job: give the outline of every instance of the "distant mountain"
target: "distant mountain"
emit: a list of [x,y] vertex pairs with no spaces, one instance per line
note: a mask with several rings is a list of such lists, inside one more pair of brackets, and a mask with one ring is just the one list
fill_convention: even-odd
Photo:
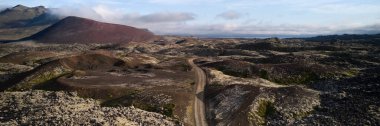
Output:
[[302,38],[303,40],[317,42],[328,42],[345,41],[379,41],[380,39],[380,34],[345,34],[341,35],[333,35],[319,36],[307,38]]
[[56,15],[51,14],[49,9],[46,8],[42,6],[34,7],[28,7],[21,5],[17,5],[17,6],[0,11],[0,42],[3,41],[13,41],[30,36],[40,31],[48,26],[53,24],[59,21],[60,18]]
[[154,38],[154,34],[146,29],[140,29],[128,26],[115,24],[105,23],[83,18],[70,16],[54,24],[38,33],[24,39],[29,39],[45,43],[125,43],[133,41],[137,42],[146,41]]
[[49,13],[49,9],[46,8],[42,6],[34,7],[30,8],[22,5],[18,5],[12,8],[8,8],[0,12],[0,28],[14,28],[27,27],[45,25],[46,25],[52,24],[60,20],[59,19],[58,16],[53,15]]

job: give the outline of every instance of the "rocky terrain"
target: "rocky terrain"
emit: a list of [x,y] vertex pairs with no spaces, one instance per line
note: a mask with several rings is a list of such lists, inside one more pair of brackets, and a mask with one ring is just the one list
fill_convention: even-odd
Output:
[[246,79],[225,75],[222,72],[214,70],[208,70],[210,79],[207,88],[206,97],[208,100],[209,118],[211,125],[262,125],[266,124],[271,125],[281,125],[292,124],[296,119],[301,118],[314,111],[314,107],[320,105],[319,96],[319,92],[305,88],[301,86],[291,86],[279,85],[261,78]]
[[44,44],[29,42],[23,43],[14,43],[2,44],[2,56],[0,60],[2,67],[1,89],[9,91],[23,91],[33,89],[55,91],[76,91],[80,97],[93,98],[100,101],[101,106],[109,107],[126,106],[124,107],[132,106],[153,112],[156,112],[177,119],[185,124],[190,125],[192,121],[191,101],[192,97],[192,85],[194,81],[193,73],[188,70],[192,69],[186,64],[186,58],[175,56],[170,56],[154,54],[157,50],[169,47],[152,44],[145,45],[145,44],[112,45],[106,44],[78,44],[74,45],[58,44]]
[[99,101],[92,99],[79,98],[75,92],[60,92],[38,91],[27,91],[25,92],[4,92],[0,93],[0,125],[118,125],[118,126],[161,125],[170,126],[180,125],[182,124],[168,117],[159,114],[146,111],[132,107],[101,107]]
[[[337,35],[306,38],[228,39],[167,36],[155,36],[147,30],[112,24],[103,23],[77,17],[68,17],[32,36],[21,41],[0,44],[0,125],[193,125],[206,123],[220,126],[229,125],[350,125],[380,125],[380,58],[379,35]],[[42,12],[27,19],[33,19],[47,12],[41,6],[33,9],[19,6],[7,10],[13,13],[41,11]],[[69,34],[73,31],[81,31],[81,34]],[[22,26],[14,28],[26,29]]]
[[[310,42],[294,39],[271,39],[240,41],[240,43],[225,45],[219,42],[218,44],[211,43],[207,46],[201,47],[203,51],[201,55],[208,55],[212,57],[198,59],[197,64],[202,67],[208,75],[208,83],[205,96],[207,100],[208,118],[210,125],[379,125],[379,106],[378,87],[380,86],[377,69],[379,68],[379,47],[371,41],[375,38],[371,38],[368,42],[357,43],[355,39],[350,39],[349,41],[341,40],[337,43],[328,43]],[[194,48],[193,51],[198,53],[200,49]],[[235,48],[242,49],[238,54]],[[215,53],[205,53],[210,50]],[[364,39],[359,37],[361,41],[365,41]],[[231,53],[233,49],[235,53]]]
[[[58,44],[46,44],[31,42],[10,43],[1,45],[1,89],[10,95],[15,90],[17,95],[21,91],[36,90],[59,91],[66,91],[77,92],[78,97],[96,99],[101,108],[116,109],[133,106],[146,111],[155,112],[176,120],[172,123],[188,125],[194,125],[193,106],[195,77],[187,61],[188,57],[197,57],[194,62],[207,74],[207,84],[204,92],[206,108],[206,115],[209,125],[358,125],[379,125],[379,81],[378,72],[380,62],[379,47],[370,43],[358,43],[350,41],[341,43],[332,43],[310,42],[298,39],[199,39],[169,36],[164,36],[150,43],[107,44],[78,44],[74,45]],[[101,120],[112,124],[116,120],[103,116]],[[19,117],[14,117],[16,121],[1,121],[5,123],[21,123]],[[126,117],[130,122],[134,121],[130,117]],[[44,91],[37,91],[39,95]],[[6,98],[2,101],[12,100]]]

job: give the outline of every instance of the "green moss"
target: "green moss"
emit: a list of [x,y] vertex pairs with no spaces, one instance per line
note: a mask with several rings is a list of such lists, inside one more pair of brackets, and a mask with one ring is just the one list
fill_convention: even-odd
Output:
[[110,92],[108,95],[109,98],[113,98],[113,96]]
[[301,119],[308,116],[314,112],[312,111],[308,112],[302,112],[294,116],[295,119]]
[[354,77],[359,74],[359,71],[355,69],[349,69],[351,70],[347,70],[340,73],[338,72],[326,72],[322,74],[318,74],[314,72],[304,72],[301,74],[297,76],[290,76],[282,78],[275,78],[275,77],[268,79],[270,80],[280,84],[307,84],[323,79],[333,79],[339,76],[339,77],[343,75],[345,77]]
[[109,93],[108,94],[107,96],[102,98],[105,101],[101,103],[101,106],[111,107],[122,106],[131,106],[133,103],[134,96],[138,94],[138,91],[136,90],[126,90],[122,92],[126,93],[125,94],[124,96],[116,98],[112,98],[114,97],[113,94]]
[[185,71],[189,71],[193,68],[189,65],[184,63],[182,65],[181,63],[179,67],[181,68],[181,70]]
[[52,79],[60,77],[69,73],[47,73],[49,74],[45,74],[32,79],[32,81],[31,79],[28,83],[33,86],[33,85],[40,84],[44,83]]
[[13,87],[12,87],[7,90],[26,90],[33,89],[35,87],[40,87],[40,85],[43,85],[50,82],[51,80],[55,80],[55,79],[72,73],[69,71],[63,71],[61,72],[48,72],[41,74],[23,82],[18,84]]
[[33,89],[40,90],[55,91],[63,90],[64,88],[63,86],[56,83],[54,83],[56,79],[60,78],[58,77],[67,76],[65,75],[61,75],[63,76],[59,76],[55,78],[53,78],[49,80],[39,84],[34,85],[32,88]]
[[[168,104],[155,104],[147,103],[136,98],[136,95],[138,95],[138,92],[136,91],[134,92],[130,92],[129,94],[115,99],[107,100],[101,104],[101,106],[112,107],[121,106],[125,106],[125,107],[134,105],[133,106],[140,109],[152,112],[156,112],[167,116],[171,117],[175,116],[173,114],[175,108],[175,104],[170,103]],[[110,96],[109,98],[111,98]]]
[[173,117],[173,114],[175,106],[174,104],[168,104],[164,105],[163,109],[164,107],[163,114],[170,117]]
[[194,81],[189,84],[191,85],[195,85],[195,82]]
[[224,74],[237,77],[241,77],[245,78],[249,76],[250,75],[248,71],[244,70],[235,70],[222,66],[217,67],[218,70],[223,72]]
[[156,112],[164,115],[170,117],[174,117],[173,113],[174,111],[175,105],[173,104],[157,105],[148,104],[140,102],[135,102],[134,101],[133,106],[147,111],[154,112]]
[[260,70],[259,72],[259,76],[264,79],[269,79],[269,76],[267,71],[265,70]]
[[280,84],[307,84],[320,79],[319,75],[313,72],[306,72],[302,74],[297,76],[298,75],[292,76],[290,76],[282,78],[270,78],[269,80],[273,81]]
[[315,81],[319,79],[319,75],[313,72],[308,72],[306,73],[300,78],[299,83],[301,84],[305,84]]
[[276,111],[272,102],[261,100],[263,101],[259,101],[258,107],[256,112],[254,113],[249,113],[248,117],[254,125],[265,125],[268,117],[273,115]]
[[359,74],[359,71],[355,69],[350,69],[346,71],[341,72],[343,73],[342,74],[348,77],[354,77]]
[[216,82],[214,82],[206,86],[209,88],[214,89],[224,88],[223,87],[225,86]]
[[274,114],[275,113],[275,109],[273,105],[273,103],[266,101],[260,101],[257,113],[260,117],[267,118],[269,116]]

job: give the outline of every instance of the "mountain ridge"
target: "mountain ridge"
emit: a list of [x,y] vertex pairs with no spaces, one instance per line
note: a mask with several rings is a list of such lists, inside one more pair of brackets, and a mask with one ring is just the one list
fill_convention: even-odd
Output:
[[0,41],[3,42],[12,42],[27,37],[36,33],[57,22],[61,19],[58,15],[53,14],[51,9],[47,8],[43,6],[32,7],[28,7],[23,5],[17,5],[17,6],[6,8],[2,8],[0,11]]
[[0,12],[0,28],[14,28],[27,27],[45,25],[53,24],[59,20],[58,16],[51,14],[49,9],[44,7],[45,6],[29,7],[21,5],[18,5],[11,8],[8,8]]

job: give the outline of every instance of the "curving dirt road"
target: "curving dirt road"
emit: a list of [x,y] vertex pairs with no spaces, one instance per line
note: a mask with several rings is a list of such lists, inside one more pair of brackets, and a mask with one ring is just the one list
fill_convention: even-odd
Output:
[[203,70],[193,63],[194,58],[192,58],[188,60],[188,62],[192,67],[195,73],[196,77],[196,87],[194,104],[194,108],[195,126],[207,126],[207,122],[205,116],[205,106],[203,101],[204,97],[204,88],[206,84],[206,76]]

